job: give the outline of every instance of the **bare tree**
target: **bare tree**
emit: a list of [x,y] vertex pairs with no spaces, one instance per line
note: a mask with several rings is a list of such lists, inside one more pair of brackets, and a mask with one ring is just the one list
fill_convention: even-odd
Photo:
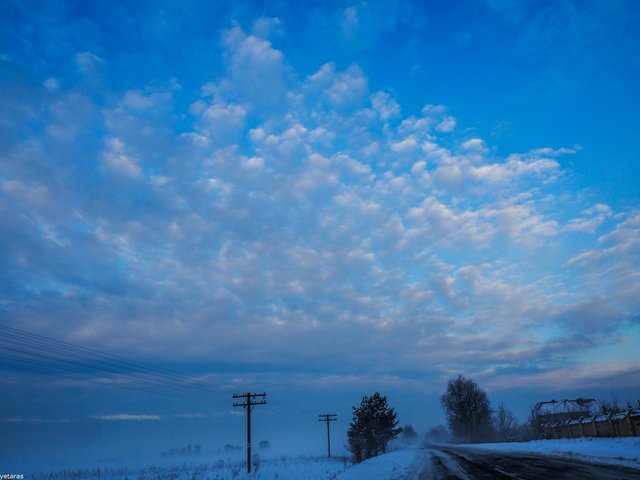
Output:
[[426,433],[425,437],[427,441],[432,442],[449,442],[451,438],[449,433],[447,429],[444,425],[438,425],[433,427]]
[[610,413],[614,414],[616,413],[623,412],[625,409],[621,407],[619,401],[618,397],[611,392],[611,400],[603,399],[599,401],[599,413],[606,415]]
[[517,433],[519,425],[515,416],[510,410],[509,411],[503,403],[500,403],[494,415],[494,426],[498,440],[505,441],[513,440]]
[[449,428],[453,435],[460,440],[474,443],[489,439],[493,434],[492,413],[487,395],[474,381],[460,375],[456,378],[449,381],[445,393],[440,397],[441,404],[444,409]]
[[416,441],[418,437],[418,435],[412,425],[408,424],[406,424],[403,428],[402,426],[401,440],[406,443],[411,443]]

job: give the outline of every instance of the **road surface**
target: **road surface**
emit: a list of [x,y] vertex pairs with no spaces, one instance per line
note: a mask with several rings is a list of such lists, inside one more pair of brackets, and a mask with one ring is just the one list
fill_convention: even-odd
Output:
[[463,447],[428,446],[423,450],[424,456],[419,466],[410,477],[410,480],[486,480],[490,479],[523,480],[561,480],[565,479],[580,480],[640,480],[640,469],[592,463],[568,458],[536,454],[486,451]]

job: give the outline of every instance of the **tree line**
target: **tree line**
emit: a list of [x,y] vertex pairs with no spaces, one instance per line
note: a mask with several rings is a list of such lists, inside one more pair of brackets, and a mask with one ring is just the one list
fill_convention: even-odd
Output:
[[[453,441],[462,443],[505,442],[520,440],[530,440],[541,437],[534,421],[520,424],[514,414],[501,402],[494,410],[486,392],[473,380],[460,375],[449,380],[440,400],[445,416],[447,426],[440,425],[427,432],[427,436],[431,441],[444,442]],[[395,410],[389,405],[385,396],[376,393],[370,397],[364,396],[359,406],[353,406],[353,419],[349,425],[347,446],[356,463],[386,452],[390,442],[402,434],[406,441],[417,437],[415,430],[409,425],[399,429]],[[630,410],[634,407],[630,400],[624,404],[612,394],[611,399],[601,399],[598,403],[598,414],[613,414]]]
[[[496,410],[492,409],[486,393],[475,382],[460,375],[448,382],[447,387],[440,399],[445,415],[448,427],[439,426],[431,430],[428,435],[434,440],[439,441],[455,440],[467,443],[476,443],[486,441],[509,441],[520,435],[521,428],[514,414],[501,403]],[[353,417],[347,433],[348,441],[347,447],[356,463],[386,452],[390,443],[402,433],[405,439],[410,441],[417,438],[417,432],[409,425],[399,429],[396,411],[389,405],[386,397],[377,392],[370,396],[363,396],[359,406],[353,406]]]

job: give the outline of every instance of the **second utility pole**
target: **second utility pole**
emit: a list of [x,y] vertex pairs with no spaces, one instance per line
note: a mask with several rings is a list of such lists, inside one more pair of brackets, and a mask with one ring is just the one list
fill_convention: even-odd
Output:
[[330,422],[338,420],[337,419],[337,415],[335,414],[323,414],[319,415],[319,421],[322,422],[326,422],[327,428],[328,453],[328,457],[330,458],[331,456],[330,431]]
[[[265,398],[267,393],[248,393],[242,394],[234,394],[233,399],[241,398],[246,401],[243,403],[233,403],[233,407],[245,407],[247,411],[247,473],[251,474],[251,411],[253,406],[266,404]],[[262,398],[262,400],[256,401],[255,398]]]

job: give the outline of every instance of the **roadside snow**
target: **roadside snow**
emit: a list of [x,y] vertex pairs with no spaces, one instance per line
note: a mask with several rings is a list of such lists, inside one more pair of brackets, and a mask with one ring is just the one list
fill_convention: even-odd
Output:
[[640,437],[627,437],[623,438],[585,438],[575,439],[541,440],[526,442],[501,443],[466,445],[471,448],[495,451],[526,452],[572,457],[604,463],[640,468]]
[[392,452],[372,458],[352,467],[337,477],[338,480],[369,480],[373,479],[382,480],[399,480],[408,477],[418,466],[419,454],[420,450],[412,449],[402,450]]

